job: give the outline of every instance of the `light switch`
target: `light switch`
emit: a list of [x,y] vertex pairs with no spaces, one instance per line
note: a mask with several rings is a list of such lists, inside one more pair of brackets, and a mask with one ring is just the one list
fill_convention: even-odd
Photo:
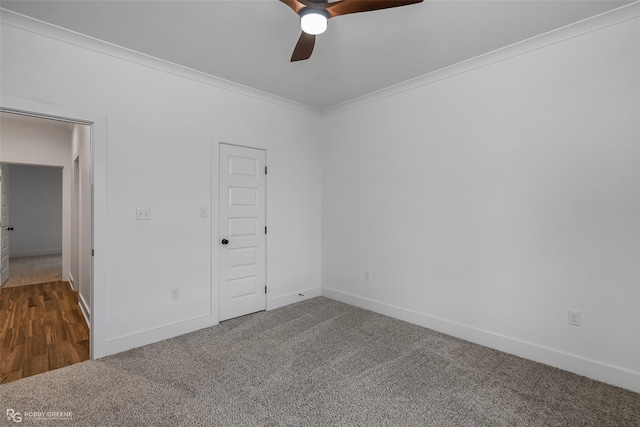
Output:
[[136,220],[150,220],[150,212],[151,212],[150,208],[137,208],[136,211]]

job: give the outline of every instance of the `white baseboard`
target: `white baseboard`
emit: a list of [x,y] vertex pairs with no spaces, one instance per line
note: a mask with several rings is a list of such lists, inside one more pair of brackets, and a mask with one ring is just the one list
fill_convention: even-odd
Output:
[[[91,354],[94,359],[121,352],[171,338],[205,328],[218,325],[217,313],[214,315],[206,315],[184,320],[177,323],[165,325],[127,335],[109,338],[103,343],[99,343],[99,347],[94,349],[95,354]],[[268,299],[267,309],[270,310],[307,299],[313,298],[321,295],[320,287],[316,287]]]
[[322,287],[322,295],[329,298],[424,327],[491,348],[555,367],[613,385],[640,393],[640,373],[588,359],[575,355],[502,335],[404,308],[329,288]]
[[91,328],[90,313],[90,306],[86,301],[83,296],[79,293],[79,305],[82,313],[89,328],[90,329]]
[[51,255],[62,255],[62,249],[58,248],[56,249],[49,249],[33,251],[21,252],[11,253],[9,258],[28,257],[40,256]]
[[94,354],[92,354],[92,359],[96,359],[161,341],[209,327],[214,326],[218,324],[217,316],[207,315],[203,315],[191,319],[187,319],[176,323],[165,325],[119,337],[109,338],[103,343],[99,343],[97,350],[94,346]]
[[267,310],[271,310],[285,306],[291,304],[313,298],[321,295],[321,287],[315,287],[284,295],[275,297],[268,300]]

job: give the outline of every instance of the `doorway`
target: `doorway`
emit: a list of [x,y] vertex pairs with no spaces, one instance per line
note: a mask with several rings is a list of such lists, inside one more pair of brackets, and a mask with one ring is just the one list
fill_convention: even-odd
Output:
[[[24,259],[33,260],[50,252],[61,252],[58,280],[31,280],[38,283],[23,283],[19,286],[0,286],[0,300],[23,301],[22,305],[29,307],[28,325],[19,325],[15,328],[1,328],[3,360],[0,364],[0,382],[6,382],[87,360],[90,356],[91,293],[92,289],[92,241],[91,124],[57,118],[4,110],[0,112],[2,124],[0,162],[7,164],[10,171],[31,168],[43,171],[57,171],[61,177],[61,217],[55,221],[50,213],[36,221],[40,224],[48,219],[58,223],[62,236],[59,245],[45,244],[39,249],[26,251],[24,255],[35,255]],[[18,239],[13,242],[9,233],[8,252],[19,250]],[[47,237],[43,230],[33,230],[32,240]],[[57,191],[49,189],[35,198],[41,201]],[[14,263],[9,260],[8,281],[12,281]],[[7,221],[25,220],[27,215],[21,214]],[[10,310],[10,304],[1,304],[2,310]],[[21,335],[18,329],[30,332],[29,336]],[[29,226],[21,225],[21,230],[28,231]],[[32,211],[43,211],[42,205]],[[13,222],[9,227],[19,231]],[[23,267],[29,269],[27,262]]]
[[62,199],[63,175],[61,167],[4,163],[0,163],[5,179],[3,183],[3,191],[5,195],[2,224],[5,241],[2,248],[4,257],[8,254],[9,258],[6,273],[3,270],[3,287],[10,287],[57,281],[62,280]]
[[266,309],[266,172],[266,150],[238,146],[220,143],[220,210],[219,214],[220,256],[219,268],[220,278],[220,321],[248,314]]

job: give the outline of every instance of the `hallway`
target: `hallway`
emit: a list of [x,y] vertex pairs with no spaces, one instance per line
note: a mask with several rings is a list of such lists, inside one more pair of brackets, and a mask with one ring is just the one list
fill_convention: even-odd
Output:
[[10,276],[6,283],[2,285],[1,289],[12,287],[59,281],[62,280],[62,255],[52,255],[10,258],[9,265]]

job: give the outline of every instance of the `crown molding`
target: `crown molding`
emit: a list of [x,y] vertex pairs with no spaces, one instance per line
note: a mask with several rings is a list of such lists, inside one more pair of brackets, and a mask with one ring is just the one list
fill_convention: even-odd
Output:
[[17,28],[52,39],[133,63],[156,70],[201,83],[268,103],[316,116],[321,116],[321,110],[256,89],[180,65],[126,48],[73,31],[2,8],[0,8],[0,22],[5,25]]
[[574,23],[475,57],[406,81],[368,94],[325,109],[320,110],[323,116],[328,116],[352,109],[428,85],[452,77],[539,49],[629,20],[640,17],[640,0],[632,3]]
[[640,0],[586,19],[478,56],[403,82],[324,109],[319,109],[243,85],[212,75],[145,54],[110,43],[45,22],[0,7],[0,23],[93,51],[215,87],[224,90],[283,107],[315,116],[323,117],[335,114],[393,96],[517,56],[591,32],[599,30],[640,16]]

